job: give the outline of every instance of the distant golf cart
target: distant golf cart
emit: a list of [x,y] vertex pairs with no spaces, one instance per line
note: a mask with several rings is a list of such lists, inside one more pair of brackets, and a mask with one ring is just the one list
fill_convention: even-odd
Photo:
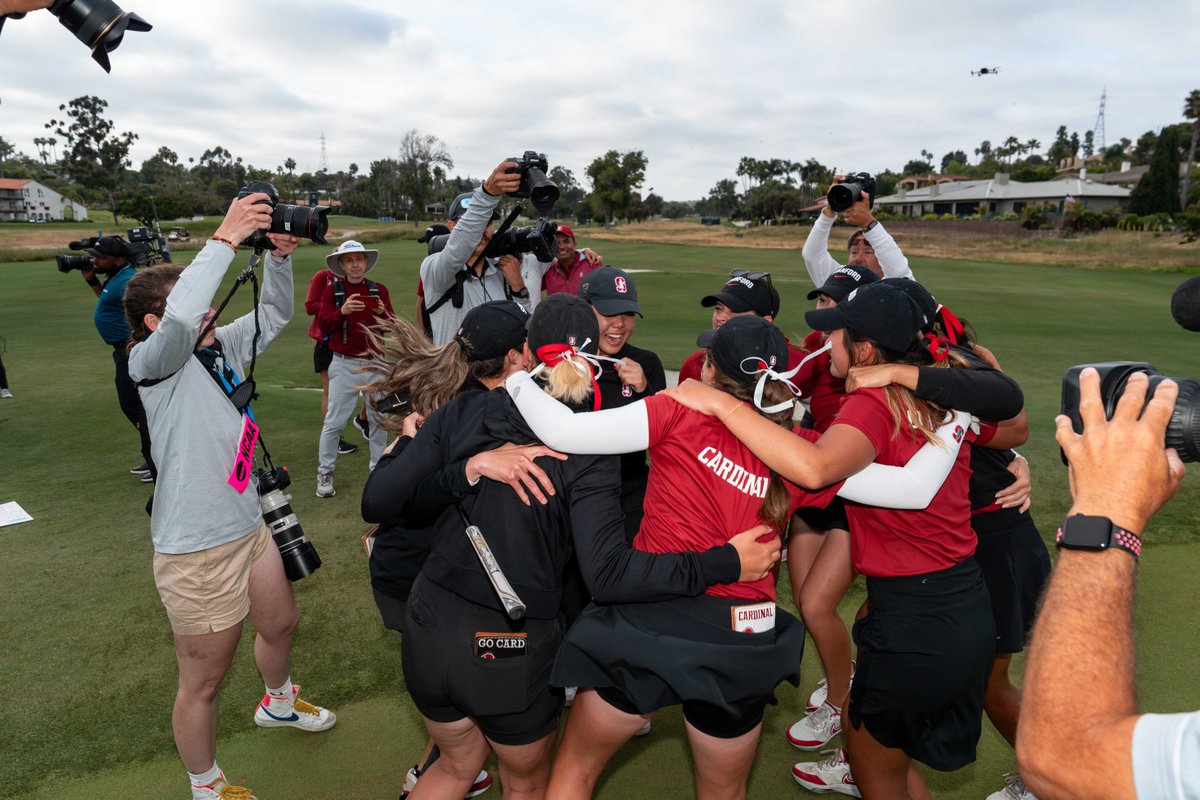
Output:
[[169,230],[168,237],[168,241],[173,242],[189,242],[191,237],[190,232],[185,227],[174,227]]

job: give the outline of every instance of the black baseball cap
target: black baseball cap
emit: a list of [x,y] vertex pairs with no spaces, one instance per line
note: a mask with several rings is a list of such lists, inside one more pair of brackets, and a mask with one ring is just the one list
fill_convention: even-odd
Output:
[[427,243],[436,236],[449,234],[450,230],[446,225],[439,223],[431,225],[426,228],[424,234],[416,240],[420,243]]
[[637,290],[632,280],[626,272],[616,267],[603,266],[585,275],[580,285],[578,296],[593,307],[602,315],[608,317],[631,313],[643,316],[637,301]]
[[506,355],[511,349],[520,349],[526,340],[529,315],[525,309],[513,301],[499,300],[484,303],[471,309],[464,317],[455,337],[464,349],[469,362],[483,361]]
[[[465,192],[458,195],[451,204],[448,215],[448,220],[455,221],[463,216],[473,200],[474,192]],[[493,210],[491,219],[495,221],[500,219],[500,214],[498,210]]]
[[127,257],[131,254],[127,244],[121,237],[111,236],[100,237],[94,247],[85,249],[89,255],[97,258],[114,257]]
[[906,294],[917,306],[923,316],[921,330],[927,332],[932,330],[937,319],[938,303],[931,293],[922,285],[916,281],[908,278],[897,278],[884,278],[881,283],[895,287]]
[[820,295],[826,295],[837,303],[843,302],[853,290],[861,286],[876,282],[879,278],[870,269],[860,264],[850,264],[833,272],[822,286],[809,292],[806,299],[813,300]]
[[539,347],[552,344],[566,344],[582,351],[595,354],[598,344],[598,323],[590,305],[577,296],[558,292],[549,296],[538,304],[528,323],[528,342],[530,350],[536,354]]
[[842,303],[829,308],[810,310],[805,313],[805,320],[810,327],[818,331],[831,331],[848,328],[891,351],[902,353],[909,350],[923,326],[923,316],[916,304],[906,293],[895,287],[881,281],[853,290]]
[[787,342],[783,334],[774,324],[759,316],[738,316],[728,320],[721,327],[704,332],[698,341],[701,347],[708,347],[708,355],[721,372],[740,383],[748,385],[756,381],[760,370],[767,367],[779,371],[786,370],[789,356]]
[[719,292],[703,297],[700,304],[704,307],[711,307],[720,302],[735,312],[740,313],[752,311],[760,316],[777,316],[780,309],[780,296],[771,284],[769,272],[753,272],[737,269]]

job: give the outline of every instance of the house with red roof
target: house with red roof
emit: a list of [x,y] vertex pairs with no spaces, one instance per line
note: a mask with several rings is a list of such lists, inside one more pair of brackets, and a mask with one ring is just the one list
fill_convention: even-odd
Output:
[[0,220],[9,221],[61,221],[65,220],[86,221],[88,218],[87,207],[32,179],[0,178]]

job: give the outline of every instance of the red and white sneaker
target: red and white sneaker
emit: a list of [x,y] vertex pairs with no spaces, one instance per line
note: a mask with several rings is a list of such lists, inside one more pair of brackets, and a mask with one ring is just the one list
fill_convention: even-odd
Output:
[[831,751],[822,751],[832,755],[818,762],[802,762],[794,764],[792,771],[793,777],[798,784],[811,791],[818,793],[840,793],[859,798],[863,797],[854,780],[843,748]]
[[[806,704],[806,711],[809,713],[816,711],[822,704],[826,702],[828,694],[828,683],[826,678],[822,678],[815,690],[810,695]],[[857,662],[851,661],[851,682],[852,684]]]
[[[466,800],[477,797],[487,792],[493,786],[493,776],[486,770],[482,770],[478,775],[470,790],[465,795]],[[408,771],[400,798],[405,800],[415,788],[421,773],[416,765]]]
[[842,731],[842,712],[826,701],[816,710],[808,714],[789,728],[787,732],[787,739],[797,750],[816,751],[826,746],[828,742]]

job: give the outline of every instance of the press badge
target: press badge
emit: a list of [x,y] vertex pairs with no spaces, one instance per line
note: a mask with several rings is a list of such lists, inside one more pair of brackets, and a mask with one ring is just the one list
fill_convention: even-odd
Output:
[[527,648],[527,633],[508,633],[476,632],[474,636],[473,651],[476,657],[487,660],[510,658],[524,656]]
[[773,601],[749,605],[735,606],[731,608],[731,628],[735,631],[745,633],[761,633],[773,630],[775,626],[775,615],[776,607]]
[[235,455],[234,467],[227,482],[239,493],[243,493],[248,485],[250,476],[253,470],[254,451],[259,434],[259,426],[247,415],[242,415],[243,424]]

